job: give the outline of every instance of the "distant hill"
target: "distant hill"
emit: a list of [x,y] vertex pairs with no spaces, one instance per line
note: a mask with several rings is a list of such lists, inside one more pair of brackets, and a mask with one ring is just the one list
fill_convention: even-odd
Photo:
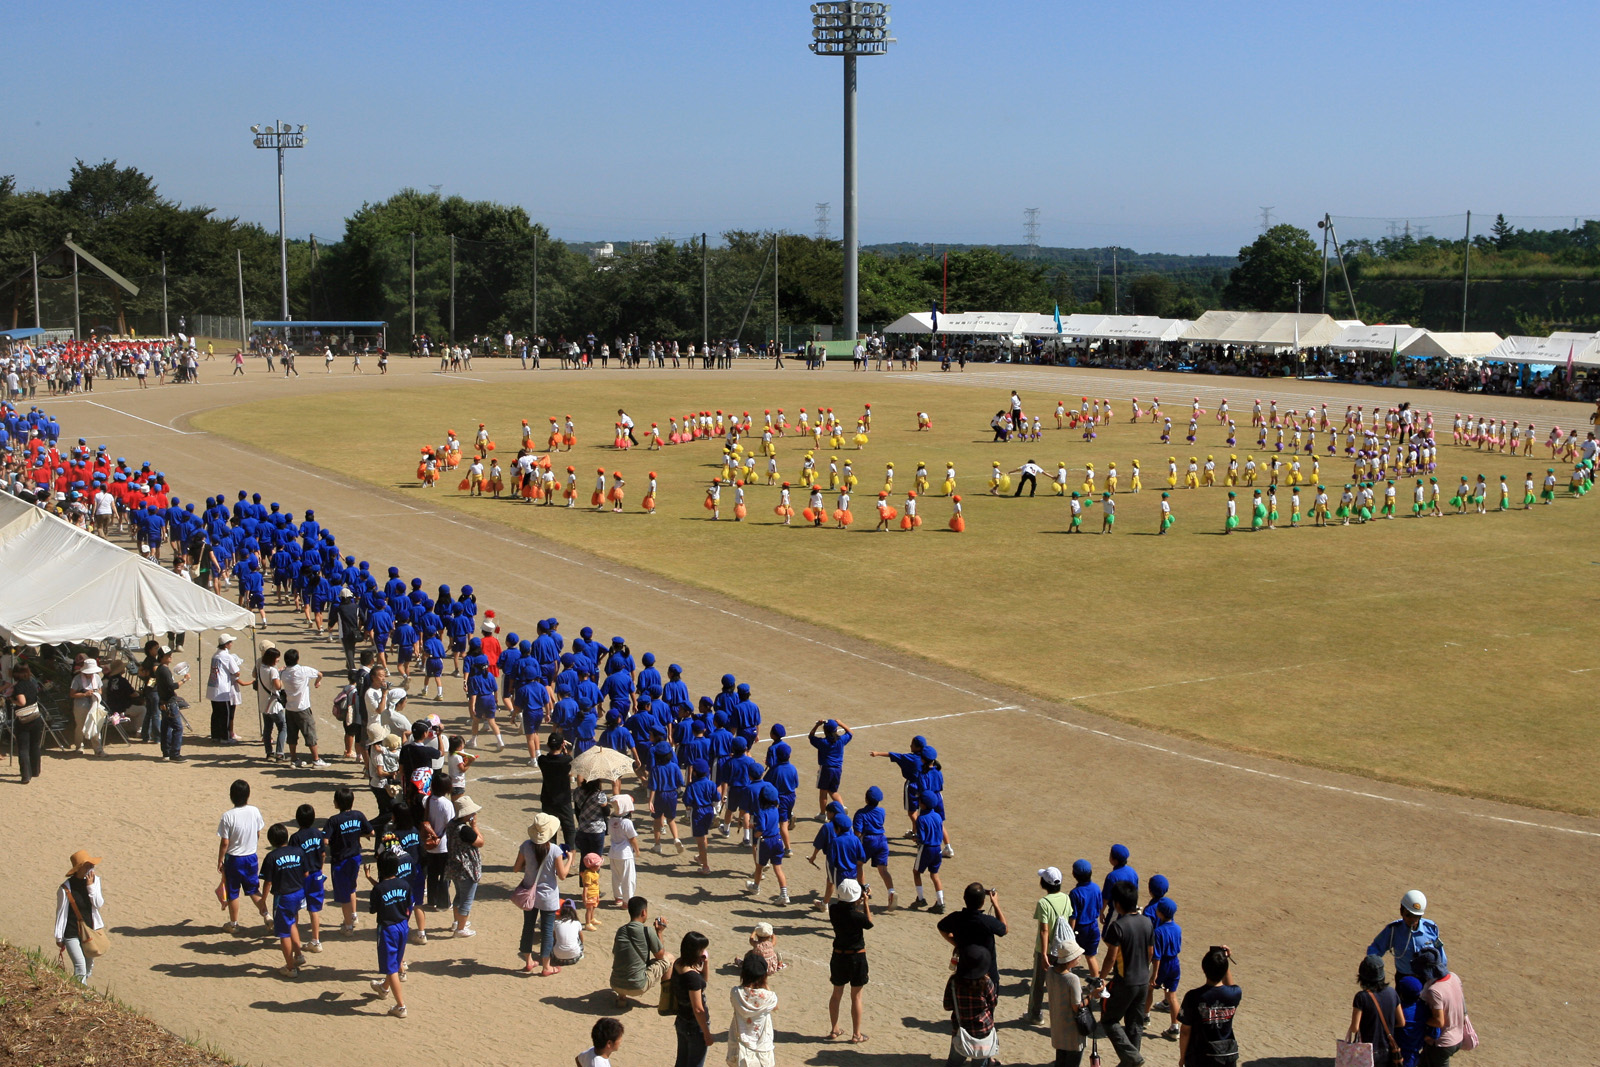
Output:
[[1024,245],[981,245],[898,242],[863,246],[863,250],[885,255],[935,255],[945,251],[963,251],[975,248],[988,248],[1023,259],[1031,258],[1050,267],[1086,268],[1091,274],[1098,265],[1106,274],[1111,271],[1114,258],[1119,273],[1131,277],[1144,273],[1179,274],[1198,282],[1215,274],[1225,274],[1238,264],[1237,257],[1214,255],[1183,255],[1160,253],[1143,253],[1117,246],[1094,248],[1075,248],[1043,246],[1034,249]]

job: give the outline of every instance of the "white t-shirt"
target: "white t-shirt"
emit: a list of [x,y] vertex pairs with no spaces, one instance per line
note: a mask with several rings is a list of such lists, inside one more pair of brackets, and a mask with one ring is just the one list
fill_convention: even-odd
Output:
[[292,710],[305,710],[311,707],[311,685],[321,677],[320,672],[304,665],[298,664],[294,667],[284,668],[280,673],[280,678],[287,697],[287,709]]
[[225,648],[217,651],[212,658],[207,687],[207,699],[236,705],[240,699],[239,674],[242,667],[242,659]]
[[115,498],[108,492],[102,490],[94,495],[93,501],[94,507],[94,514],[98,516],[107,516],[115,514]]
[[577,1057],[577,1061],[580,1067],[610,1067],[609,1059],[596,1054],[592,1047],[580,1053]]
[[583,949],[581,937],[582,923],[575,918],[565,920],[557,920],[554,925],[552,954],[555,958],[563,960],[575,960],[582,955]]
[[255,806],[245,805],[226,810],[219,823],[217,837],[228,840],[227,854],[231,856],[256,856],[259,836],[264,826],[262,815]]
[[455,818],[455,807],[451,800],[442,796],[435,795],[428,799],[426,807],[426,816],[429,823],[437,837],[437,843],[427,848],[428,853],[441,854],[447,853],[447,843],[445,839],[445,831],[450,822]]

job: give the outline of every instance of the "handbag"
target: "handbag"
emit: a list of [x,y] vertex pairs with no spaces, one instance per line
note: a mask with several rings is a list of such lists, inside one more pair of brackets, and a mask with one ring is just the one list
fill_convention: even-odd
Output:
[[958,1053],[967,1059],[984,1062],[996,1056],[998,1051],[998,1032],[993,1028],[985,1038],[975,1038],[957,1023],[952,1036],[951,1047],[952,1053]]
[[1480,1042],[1479,1037],[1473,1026],[1469,1015],[1464,1015],[1463,1026],[1463,1039],[1459,1047],[1460,1051],[1470,1051],[1479,1047]]
[[76,900],[68,883],[63,883],[63,889],[67,894],[69,904],[77,921],[81,952],[87,960],[102,957],[109,949],[109,937],[103,929],[94,929],[83,919]]
[[670,973],[662,982],[656,1010],[659,1016],[676,1016],[679,1010],[676,977]]
[[1093,1006],[1092,998],[1087,1000],[1074,1014],[1074,1021],[1077,1029],[1082,1036],[1087,1037],[1095,1033],[1098,1017]]
[[514,889],[511,895],[511,902],[524,912],[535,910],[535,886],[531,884],[524,884]]
[[1373,1050],[1372,1044],[1367,1042],[1348,1042],[1341,1039],[1336,1041],[1336,1054],[1334,1058],[1334,1067],[1374,1067]]
[[1378,1021],[1384,1032],[1388,1041],[1390,1054],[1389,1059],[1392,1067],[1400,1067],[1403,1058],[1388,1021],[1384,1016],[1383,1010],[1374,993],[1369,990],[1368,994],[1375,1006]]

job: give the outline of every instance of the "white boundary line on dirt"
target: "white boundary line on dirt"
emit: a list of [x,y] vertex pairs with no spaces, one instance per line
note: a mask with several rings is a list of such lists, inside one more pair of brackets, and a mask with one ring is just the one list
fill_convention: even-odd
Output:
[[162,423],[156,422],[120,409],[101,404],[95,401],[89,400],[84,402],[92,406],[157,427],[166,431],[185,436],[192,435],[190,431],[183,431]]

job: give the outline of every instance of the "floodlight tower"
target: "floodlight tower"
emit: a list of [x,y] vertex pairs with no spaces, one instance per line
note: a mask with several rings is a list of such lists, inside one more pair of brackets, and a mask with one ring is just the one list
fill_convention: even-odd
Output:
[[288,321],[289,315],[284,198],[284,153],[287,148],[304,148],[306,127],[302,125],[294,126],[280,121],[269,125],[253,125],[250,130],[254,136],[254,145],[259,149],[275,149],[277,153],[278,177],[278,203],[279,225],[281,305],[281,320]]
[[844,261],[843,284],[843,325],[847,338],[853,342],[858,335],[858,234],[857,215],[856,58],[861,55],[882,55],[894,40],[888,34],[890,3],[853,1],[812,3],[813,39],[810,47],[814,54],[844,58],[844,134],[843,247]]

